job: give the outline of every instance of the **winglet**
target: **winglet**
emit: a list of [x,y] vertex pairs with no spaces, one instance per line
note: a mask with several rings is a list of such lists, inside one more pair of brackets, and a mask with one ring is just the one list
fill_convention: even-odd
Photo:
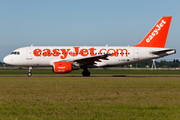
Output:
[[152,47],[163,48],[165,47],[166,39],[168,34],[169,26],[170,28],[171,18],[173,17],[169,16],[164,16],[166,17],[162,17],[152,29],[140,43],[132,47]]

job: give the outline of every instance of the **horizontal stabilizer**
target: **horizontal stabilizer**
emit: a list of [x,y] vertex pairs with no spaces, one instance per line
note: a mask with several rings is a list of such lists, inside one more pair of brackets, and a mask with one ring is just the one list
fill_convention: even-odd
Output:
[[164,50],[154,51],[150,53],[157,55],[164,54],[171,54],[176,53],[176,50],[174,49],[165,49],[167,50]]

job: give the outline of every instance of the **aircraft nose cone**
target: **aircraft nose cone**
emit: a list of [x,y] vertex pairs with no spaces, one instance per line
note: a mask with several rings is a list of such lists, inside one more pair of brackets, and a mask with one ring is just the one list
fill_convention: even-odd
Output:
[[9,64],[10,62],[10,60],[8,56],[7,56],[3,59],[4,63]]

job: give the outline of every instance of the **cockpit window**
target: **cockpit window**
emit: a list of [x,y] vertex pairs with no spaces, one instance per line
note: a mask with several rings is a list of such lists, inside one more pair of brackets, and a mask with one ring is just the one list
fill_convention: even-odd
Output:
[[10,54],[19,55],[20,55],[20,52],[16,51],[15,51]]

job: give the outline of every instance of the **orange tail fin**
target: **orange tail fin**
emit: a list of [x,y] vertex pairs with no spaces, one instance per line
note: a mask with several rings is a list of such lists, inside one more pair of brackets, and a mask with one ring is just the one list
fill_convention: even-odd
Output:
[[151,47],[164,48],[165,46],[166,40],[168,33],[168,31],[170,26],[171,18],[173,17],[169,16],[171,17],[162,17],[152,29],[140,43],[132,47]]

